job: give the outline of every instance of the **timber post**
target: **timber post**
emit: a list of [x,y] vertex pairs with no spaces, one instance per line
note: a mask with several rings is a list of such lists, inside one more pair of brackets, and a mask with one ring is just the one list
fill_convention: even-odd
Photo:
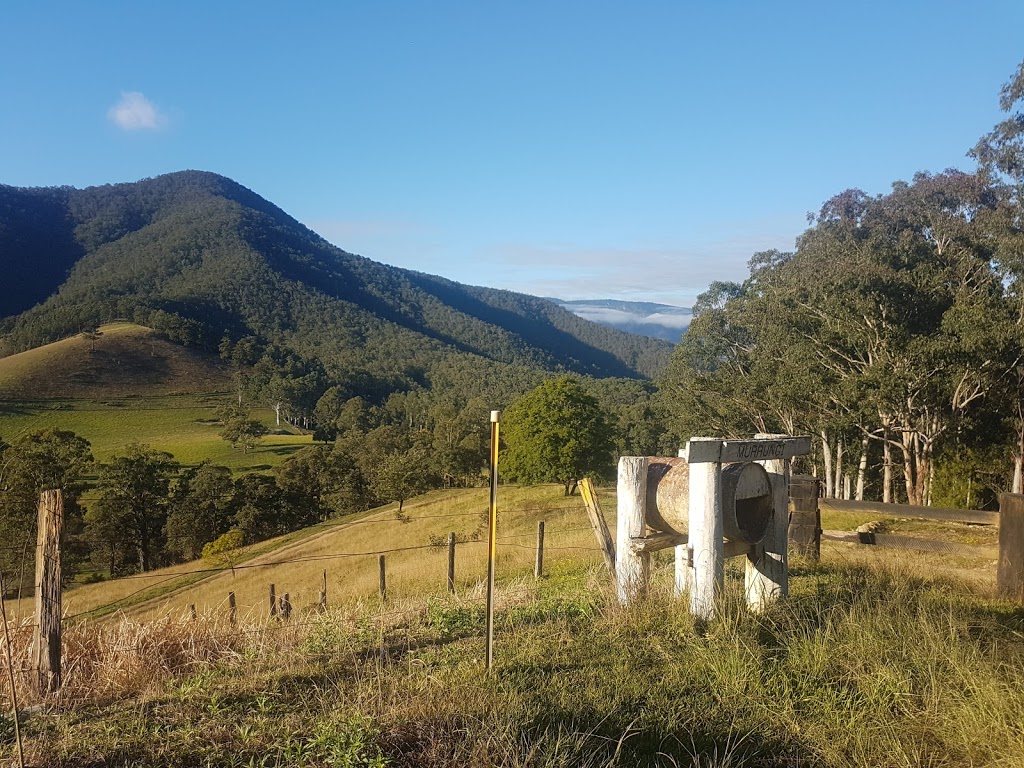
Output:
[[278,613],[278,606],[276,594],[276,585],[272,582],[269,586],[269,617],[272,619],[276,617]]
[[1014,494],[1000,494],[999,544],[999,557],[997,569],[997,587],[1000,595],[1007,598],[1024,601],[1024,495]]
[[[724,534],[721,511],[722,501],[721,460],[692,463],[689,467],[689,543],[688,552],[690,604],[691,612],[696,618],[710,620],[716,615],[718,598],[724,586]],[[691,438],[688,451],[697,443],[722,442],[713,438]]]
[[632,539],[643,539],[646,534],[645,509],[646,511],[648,458],[623,456],[619,458],[617,486],[617,540],[615,569],[618,601],[626,607],[645,594],[649,578],[650,564],[650,554],[645,551],[637,551],[631,545]]
[[615,547],[592,482],[590,478],[582,478],[579,482],[579,486],[595,536],[600,547],[605,564],[610,573],[614,574],[616,560]]
[[234,591],[230,591],[228,596],[229,618],[230,625],[235,625],[237,617],[237,608],[235,595]]
[[382,553],[379,557],[379,590],[380,598],[383,603],[387,598],[386,573],[386,566],[385,557]]
[[61,490],[48,490],[41,493],[38,505],[38,526],[36,560],[35,596],[36,630],[33,646],[33,665],[37,672],[37,689],[40,695],[56,692],[61,686],[61,624],[62,618],[61,595],[61,540],[63,528],[63,498]]
[[[745,589],[747,605],[756,612],[760,612],[777,599],[788,595],[789,481],[789,461],[783,458],[770,458],[759,462],[768,473],[772,488],[773,511],[771,524],[762,540],[752,546],[745,563]],[[757,439],[784,439],[786,435],[758,434]]]
[[789,540],[795,552],[800,555],[816,562],[820,559],[821,525],[818,501],[819,491],[817,478],[809,475],[792,475],[790,481],[790,498],[791,502]]

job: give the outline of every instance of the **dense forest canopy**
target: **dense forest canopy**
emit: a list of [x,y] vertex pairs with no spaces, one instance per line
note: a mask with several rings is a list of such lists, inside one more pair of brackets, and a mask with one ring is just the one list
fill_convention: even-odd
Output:
[[885,501],[895,500],[897,482],[909,503],[968,504],[972,486],[990,498],[999,490],[1024,491],[1024,291],[1024,186],[1024,116],[1015,111],[1024,96],[1024,66],[1003,90],[1002,107],[1011,115],[972,150],[980,165],[976,172],[917,173],[910,182],[895,182],[890,193],[874,196],[848,189],[825,202],[791,253],[765,252],[751,258],[749,278],[742,283],[715,283],[698,301],[693,322],[659,383],[678,433],[747,434],[754,431],[810,432],[816,436],[827,495],[840,495],[856,479],[855,497],[863,499],[866,485],[873,485]]
[[212,172],[184,171],[134,183],[88,188],[25,189],[0,186],[0,251],[7,280],[0,284],[0,332],[10,350],[21,350],[63,337],[113,318],[129,318],[156,327],[180,342],[215,349],[224,337],[232,341],[248,336],[284,347],[307,360],[317,359],[338,383],[355,372],[389,380],[421,380],[430,366],[455,355],[474,355],[510,365],[599,376],[651,377],[664,367],[671,345],[590,323],[544,299],[495,289],[470,287],[436,277],[380,264],[338,249],[256,194]]

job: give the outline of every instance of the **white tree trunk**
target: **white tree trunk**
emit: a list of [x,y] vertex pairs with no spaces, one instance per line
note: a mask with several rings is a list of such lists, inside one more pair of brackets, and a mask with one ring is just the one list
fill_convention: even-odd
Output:
[[827,430],[822,430],[819,434],[822,441],[822,448],[825,482],[825,498],[834,498],[834,489],[833,482],[834,480],[832,460],[832,448],[829,442],[829,436]]
[[889,431],[887,427],[884,431],[883,442],[883,503],[893,503],[892,489],[893,487],[892,468],[892,454],[891,445],[889,441]]
[[841,496],[844,488],[843,479],[843,468],[845,449],[845,440],[841,438],[837,440],[836,455],[835,478],[833,485],[836,497]]
[[856,491],[856,500],[860,501],[864,501],[864,496],[868,458],[869,439],[865,434],[861,441],[861,453],[858,468]]

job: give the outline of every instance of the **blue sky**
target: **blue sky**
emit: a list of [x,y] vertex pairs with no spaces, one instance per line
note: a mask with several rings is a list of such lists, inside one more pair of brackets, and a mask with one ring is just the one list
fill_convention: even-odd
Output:
[[999,119],[997,92],[1024,57],[1024,4],[1020,0],[963,2],[756,3],[612,2],[205,2],[40,2],[9,2],[0,16],[0,183],[22,186],[89,185],[134,180],[190,167],[222,173],[253,189],[346,250],[378,260],[468,282],[572,299],[606,297],[689,305],[712,279],[743,279],[750,254],[767,248],[789,249],[823,200],[851,186],[876,194],[917,171],[971,166],[964,153]]

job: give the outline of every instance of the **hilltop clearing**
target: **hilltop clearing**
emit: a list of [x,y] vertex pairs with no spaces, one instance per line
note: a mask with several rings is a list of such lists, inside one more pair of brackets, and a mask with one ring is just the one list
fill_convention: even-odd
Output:
[[162,338],[152,329],[132,323],[110,323],[96,329],[0,359],[0,400],[82,399],[220,392],[229,391],[232,385],[229,370],[216,356],[170,342]]

